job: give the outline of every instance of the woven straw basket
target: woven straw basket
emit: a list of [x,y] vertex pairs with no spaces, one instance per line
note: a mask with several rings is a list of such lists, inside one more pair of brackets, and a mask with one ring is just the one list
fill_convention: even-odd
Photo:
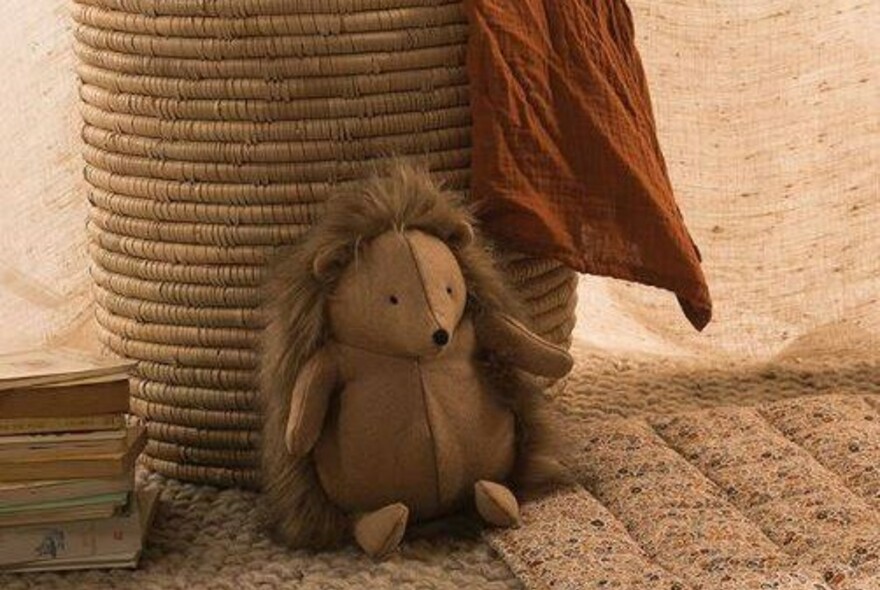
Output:
[[[322,201],[332,187],[365,175],[374,159],[396,155],[420,156],[450,187],[465,190],[469,182],[470,130],[467,80],[464,65],[467,25],[459,0],[76,0],[73,9],[82,105],[85,172],[93,207],[89,226],[98,322],[103,340],[113,350],[139,361],[132,380],[132,411],[148,419],[147,466],[172,477],[224,485],[255,486],[260,423],[254,372],[260,325],[258,291],[266,263],[277,247],[293,242],[321,216]],[[558,264],[510,253],[504,260],[507,272],[529,303],[539,332],[553,341],[567,344],[574,321],[575,275]]]

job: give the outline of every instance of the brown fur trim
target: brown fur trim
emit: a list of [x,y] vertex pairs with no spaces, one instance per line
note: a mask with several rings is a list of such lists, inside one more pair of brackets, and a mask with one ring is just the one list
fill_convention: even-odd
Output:
[[[517,417],[517,458],[512,477],[512,484],[515,492],[524,499],[538,496],[558,486],[573,483],[573,477],[569,467],[572,463],[574,446],[561,425],[560,416],[552,410],[543,388],[533,385],[519,389],[514,411]],[[532,379],[521,375],[521,379]]]
[[268,321],[263,336],[261,356],[261,401],[264,423],[261,441],[261,472],[263,488],[264,519],[279,539],[294,547],[324,548],[340,544],[348,529],[348,518],[331,503],[324,493],[311,460],[295,462],[287,451],[284,436],[290,405],[290,397],[298,372],[324,339],[323,309],[325,304],[325,295],[322,287],[313,277],[311,251],[305,248],[297,248],[279,260],[267,288],[265,315]]
[[[318,480],[311,457],[295,463],[285,448],[284,434],[295,378],[308,360],[327,340],[326,303],[344,269],[356,259],[359,245],[389,230],[419,229],[447,242],[459,261],[468,288],[470,313],[478,314],[485,310],[500,310],[525,321],[524,309],[498,269],[490,249],[477,232],[472,240],[459,240],[463,227],[474,226],[473,216],[459,195],[445,191],[434,183],[427,172],[396,161],[389,169],[330,198],[323,219],[296,245],[277,257],[265,290],[264,312],[267,323],[262,342],[260,383],[264,423],[261,449],[265,518],[280,539],[294,547],[328,547],[340,543],[349,531],[349,519],[328,499]],[[519,448],[516,480],[531,489],[554,478],[556,464],[551,458],[548,433],[553,431],[543,409],[543,393],[533,381],[510,368],[500,367],[496,389],[517,414]],[[317,259],[321,259],[319,279],[314,271]]]

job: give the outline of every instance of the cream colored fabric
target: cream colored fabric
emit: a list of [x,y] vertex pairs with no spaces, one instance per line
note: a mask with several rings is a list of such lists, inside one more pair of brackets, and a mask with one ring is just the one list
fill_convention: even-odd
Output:
[[[574,415],[583,417],[674,410],[793,397],[809,392],[863,392],[877,386],[880,321],[880,238],[878,80],[880,4],[855,0],[747,0],[743,1],[631,0],[639,43],[652,89],[660,136],[683,213],[701,250],[715,302],[715,320],[702,335],[692,331],[670,294],[602,279],[585,278],[581,287],[579,373],[564,396]],[[7,77],[0,91],[0,309],[8,323],[0,338],[0,351],[52,338],[91,343],[86,331],[88,279],[85,268],[84,193],[80,188],[75,85],[64,0],[9,0],[0,29],[0,64]],[[179,516],[187,528],[160,535],[147,572],[118,581],[119,588],[187,582],[192,588],[214,587],[221,581],[241,587],[280,587],[294,583],[316,588],[332,578],[340,588],[375,587],[520,587],[483,545],[467,542],[406,545],[403,562],[379,571],[349,552],[330,555],[326,561],[286,554],[253,535],[253,497],[242,492],[217,492],[173,484],[165,497],[181,497],[167,508],[170,521]],[[78,588],[97,578],[81,575],[46,582],[33,576],[4,581],[9,588]],[[222,546],[242,529],[257,540],[230,559]],[[203,564],[218,566],[209,575]]]
[[[638,40],[651,84],[661,140],[682,210],[701,249],[715,302],[715,319],[703,334],[693,332],[668,293],[597,278],[583,280],[577,338],[604,350],[700,355],[735,354],[763,360],[788,347],[808,356],[814,348],[850,348],[880,327],[880,307],[877,303],[880,268],[880,201],[878,197],[878,91],[876,78],[880,48],[878,4],[852,0],[713,2],[632,0]],[[84,223],[87,207],[80,179],[79,132],[70,26],[65,0],[10,0],[9,17],[0,24],[0,62],[7,79],[0,91],[0,181],[3,206],[0,221],[0,311],[17,320],[0,337],[0,351],[50,339],[94,343],[84,326],[89,316]]]
[[62,339],[78,329],[88,314],[88,287],[85,224],[87,205],[80,185],[82,162],[79,156],[79,122],[76,110],[77,92],[69,27],[64,1],[34,2],[16,0],[6,5],[16,16],[0,21],[0,66],[7,80],[0,88],[0,255],[0,312],[7,321],[7,327],[0,335],[0,351],[35,345],[50,339]]
[[783,350],[808,357],[814,350],[863,348],[863,340],[880,332],[880,184],[880,95],[877,77],[880,52],[880,5],[852,0],[708,2],[633,0],[637,38],[652,88],[659,134],[683,214],[703,255],[703,264],[715,302],[714,320],[702,334],[694,333],[667,293],[595,278],[582,281],[578,337],[602,349],[710,356],[729,354],[764,360]]

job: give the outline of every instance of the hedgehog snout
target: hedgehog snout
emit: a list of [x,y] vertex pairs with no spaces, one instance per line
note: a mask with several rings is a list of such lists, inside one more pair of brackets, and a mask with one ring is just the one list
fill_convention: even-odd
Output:
[[449,343],[449,333],[444,329],[437,329],[432,335],[432,339],[434,343],[438,346],[442,347]]

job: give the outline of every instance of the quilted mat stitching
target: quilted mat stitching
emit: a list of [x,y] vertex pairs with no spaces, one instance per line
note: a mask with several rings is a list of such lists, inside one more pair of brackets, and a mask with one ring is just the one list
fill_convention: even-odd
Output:
[[[880,417],[876,398],[868,396],[830,395],[776,402],[753,408],[719,408],[646,419],[606,419],[582,427],[585,444],[575,470],[588,491],[572,488],[523,508],[526,527],[517,531],[492,531],[486,537],[529,588],[785,588],[857,590],[877,589],[880,576],[880,515],[877,510],[880,493],[873,483],[873,462],[880,468]],[[816,436],[827,423],[839,423],[839,432]],[[853,420],[867,421],[853,443]],[[704,424],[702,433],[687,430],[691,424]],[[860,468],[861,479],[852,479],[853,467]],[[738,451],[729,456],[724,451],[734,443]],[[708,444],[698,445],[701,436]]]

